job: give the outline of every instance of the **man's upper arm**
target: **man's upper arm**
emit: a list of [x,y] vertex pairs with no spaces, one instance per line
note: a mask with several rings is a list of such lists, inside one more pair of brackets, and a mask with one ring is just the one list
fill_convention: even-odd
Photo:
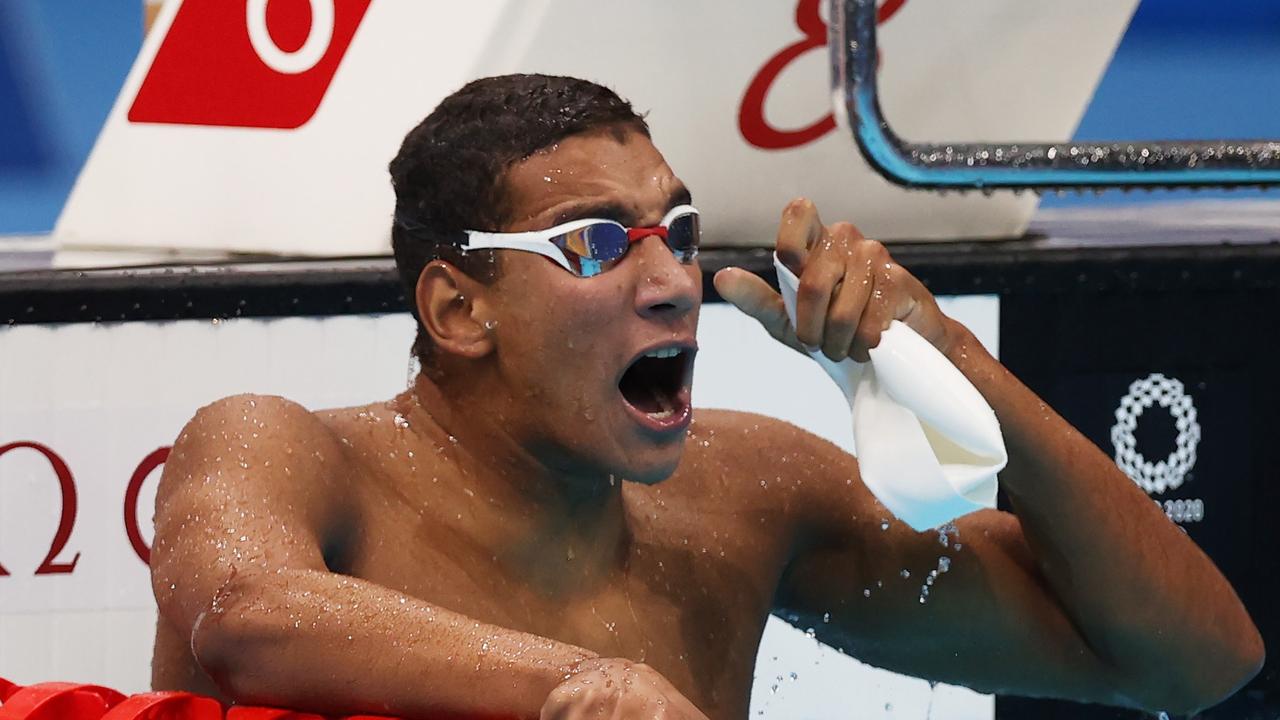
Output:
[[875,500],[860,479],[856,459],[824,441],[809,435],[808,460],[823,469],[802,506],[804,539],[783,578],[778,597],[779,608],[815,631],[820,639],[874,665],[899,672],[988,691],[1075,698],[1086,701],[1129,704],[1112,692],[1113,679],[1042,581],[1016,516],[992,510],[976,512],[958,520],[953,531],[915,533]]
[[169,456],[157,491],[152,569],[153,587],[162,616],[182,632],[189,633],[198,615],[210,609],[220,591],[234,576],[285,569],[325,569],[321,540],[334,511],[333,465],[341,460],[342,449],[321,421],[303,407],[278,397],[243,395],[223,399],[201,409],[182,431]]

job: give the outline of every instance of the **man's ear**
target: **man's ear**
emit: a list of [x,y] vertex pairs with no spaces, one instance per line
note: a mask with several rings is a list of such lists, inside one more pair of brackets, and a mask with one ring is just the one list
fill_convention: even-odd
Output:
[[485,327],[487,305],[482,297],[487,288],[449,263],[441,260],[433,260],[425,266],[419,277],[415,291],[415,300],[419,316],[435,347],[444,352],[468,358],[479,358],[493,351],[492,335]]

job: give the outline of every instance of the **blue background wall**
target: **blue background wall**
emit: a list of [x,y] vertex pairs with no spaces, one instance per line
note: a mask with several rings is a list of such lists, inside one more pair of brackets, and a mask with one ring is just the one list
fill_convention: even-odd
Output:
[[0,235],[49,232],[133,61],[142,38],[142,0],[0,0]]
[[[1254,138],[1280,138],[1280,2],[1272,0],[1143,0],[1078,130],[1078,140]],[[1043,207],[1162,201],[1189,197],[1187,192],[1128,195],[1113,192],[1098,196],[1045,197]],[[1280,190],[1266,191],[1200,192],[1196,197],[1280,197]]]
[[[142,41],[142,0],[0,0],[0,235],[49,232]],[[1082,139],[1111,139],[1241,137],[1280,137],[1280,3],[1275,0],[1144,0],[1076,135]],[[1102,196],[1046,198],[1046,206],[1181,199],[1185,194],[1126,195],[1110,193]],[[1258,191],[1236,191],[1232,197],[1259,197]]]

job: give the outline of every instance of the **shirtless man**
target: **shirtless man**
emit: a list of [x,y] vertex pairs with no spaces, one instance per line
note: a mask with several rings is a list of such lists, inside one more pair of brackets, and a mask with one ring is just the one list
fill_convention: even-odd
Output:
[[[1106,457],[998,364],[963,326],[943,315],[922,285],[850,224],[823,225],[811,202],[796,200],[783,210],[777,251],[801,276],[797,328],[790,328],[779,296],[758,277],[733,268],[715,276],[717,290],[783,342],[821,347],[830,358],[864,358],[890,320],[900,318],[944,353],[988,399],[1003,427],[1011,461],[1000,477],[1017,514],[983,510],[957,522],[963,546],[928,604],[918,602],[920,578],[900,579],[900,568],[933,568],[939,553],[938,533],[916,534],[890,517],[861,484],[856,458],[784,422],[747,414],[688,408],[702,276],[690,249],[689,193],[651,142],[645,122],[611,91],[581,80],[510,75],[474,82],[446,100],[408,136],[391,168],[398,199],[393,246],[420,325],[415,350],[425,367],[410,390],[385,403],[313,412],[277,397],[236,396],[201,409],[176,441],[158,492],[152,579],[161,614],[153,672],[156,689],[182,688],[240,701],[338,713],[364,711],[408,717],[636,718],[744,720],[758,644],[769,613],[780,611],[817,630],[821,640],[878,667],[993,692],[1057,697],[1183,713],[1221,701],[1255,674],[1264,658],[1260,636],[1230,586],[1197,547]],[[511,233],[543,230],[585,217],[610,219],[632,229],[621,258],[581,259],[582,242],[605,228],[561,236],[565,252],[543,237],[526,250],[458,251],[470,230]]]

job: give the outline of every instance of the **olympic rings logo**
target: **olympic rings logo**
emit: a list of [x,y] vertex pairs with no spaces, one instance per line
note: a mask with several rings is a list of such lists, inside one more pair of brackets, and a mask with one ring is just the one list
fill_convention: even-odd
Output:
[[[1190,396],[1185,393],[1183,383],[1155,372],[1144,379],[1134,381],[1115,412],[1116,423],[1111,429],[1111,438],[1115,451],[1115,463],[1148,494],[1161,494],[1181,486],[1195,464],[1197,445],[1201,438],[1201,428],[1197,421],[1197,412]],[[1177,432],[1174,451],[1164,459],[1153,463],[1137,450],[1134,432],[1139,419],[1147,409],[1157,404],[1172,414]]]

